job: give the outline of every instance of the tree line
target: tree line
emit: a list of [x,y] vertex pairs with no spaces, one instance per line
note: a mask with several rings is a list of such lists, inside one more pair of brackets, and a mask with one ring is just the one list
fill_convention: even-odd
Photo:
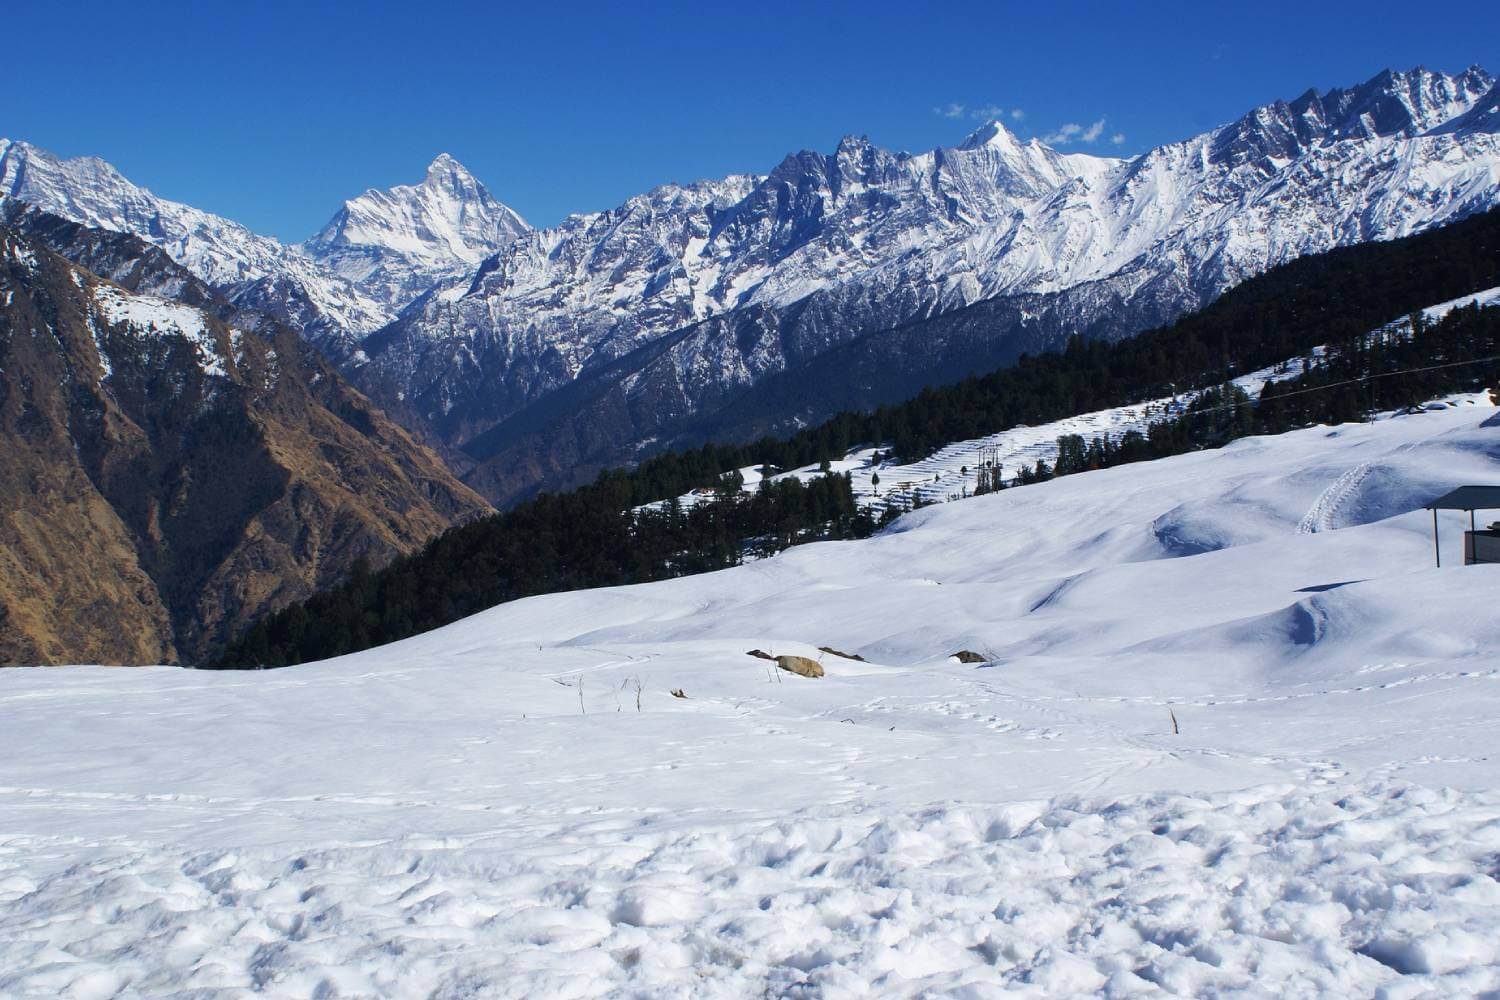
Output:
[[1232,382],[1198,392],[1180,413],[1149,423],[1145,433],[1132,429],[1117,437],[1098,435],[1087,441],[1077,434],[1059,437],[1055,465],[1042,461],[1019,470],[1008,486],[1029,485],[1059,476],[1216,447],[1252,434],[1276,434],[1303,427],[1366,420],[1379,413],[1408,410],[1442,395],[1484,391],[1500,402],[1500,307],[1483,308],[1472,305],[1453,310],[1434,324],[1415,313],[1403,327],[1328,345],[1326,352],[1306,358],[1304,371],[1265,383],[1256,401]]
[[867,537],[880,525],[871,512],[859,510],[847,474],[763,481],[754,491],[743,491],[739,477],[729,477],[686,504],[676,497],[640,510],[631,508],[634,496],[628,477],[611,475],[590,486],[566,493],[540,495],[514,509],[446,531],[419,553],[399,559],[376,573],[361,562],[343,584],[255,622],[211,665],[218,668],[264,668],[326,658],[419,634],[498,604],[531,595],[644,582],[716,570],[808,541]]

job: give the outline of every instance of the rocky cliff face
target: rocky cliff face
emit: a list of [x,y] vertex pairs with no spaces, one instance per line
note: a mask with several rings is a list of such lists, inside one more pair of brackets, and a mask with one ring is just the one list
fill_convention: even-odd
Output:
[[[483,500],[455,481],[440,462],[348,384],[292,330],[267,322],[253,333],[234,321],[235,307],[196,277],[141,241],[27,213],[0,225],[0,444],[8,459],[0,468],[0,663],[147,663],[197,660],[258,614],[308,595],[349,573],[362,558],[375,565],[412,550],[445,527],[486,510]],[[44,240],[113,276],[101,277],[48,248]]]

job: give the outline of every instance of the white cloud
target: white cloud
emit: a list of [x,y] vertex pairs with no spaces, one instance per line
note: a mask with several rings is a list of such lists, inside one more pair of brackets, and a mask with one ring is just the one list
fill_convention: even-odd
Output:
[[1060,145],[1075,142],[1088,144],[1096,142],[1103,135],[1106,119],[1102,117],[1091,124],[1086,126],[1076,123],[1065,123],[1053,132],[1043,136],[1041,141],[1049,145]]
[[1126,136],[1122,133],[1115,133],[1110,138],[1110,142],[1115,145],[1122,145],[1126,140]]
[[1041,137],[1041,141],[1050,145],[1057,145],[1073,141],[1082,130],[1082,126],[1075,123],[1066,123],[1056,130]]
[[1025,113],[1021,108],[1008,109],[1004,106],[996,104],[986,104],[971,106],[957,102],[953,102],[944,105],[936,106],[932,109],[934,114],[949,119],[970,118],[968,119],[987,121],[1004,119],[1008,116],[1012,121],[1019,122],[1025,118]]

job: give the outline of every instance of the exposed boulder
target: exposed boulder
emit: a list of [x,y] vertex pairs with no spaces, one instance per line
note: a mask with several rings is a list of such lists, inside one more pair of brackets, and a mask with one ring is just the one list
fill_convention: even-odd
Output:
[[950,654],[950,658],[956,658],[960,663],[967,664],[973,664],[990,662],[990,657],[981,654],[967,649]]
[[782,669],[801,676],[812,678],[824,677],[824,671],[821,665],[817,661],[804,657],[791,655],[776,656],[777,665]]

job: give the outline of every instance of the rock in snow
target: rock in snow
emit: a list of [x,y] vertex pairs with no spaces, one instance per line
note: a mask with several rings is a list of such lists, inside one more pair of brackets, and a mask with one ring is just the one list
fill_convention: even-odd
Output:
[[788,672],[809,678],[818,678],[826,675],[818,660],[807,657],[794,655],[783,655],[775,658],[779,668]]

